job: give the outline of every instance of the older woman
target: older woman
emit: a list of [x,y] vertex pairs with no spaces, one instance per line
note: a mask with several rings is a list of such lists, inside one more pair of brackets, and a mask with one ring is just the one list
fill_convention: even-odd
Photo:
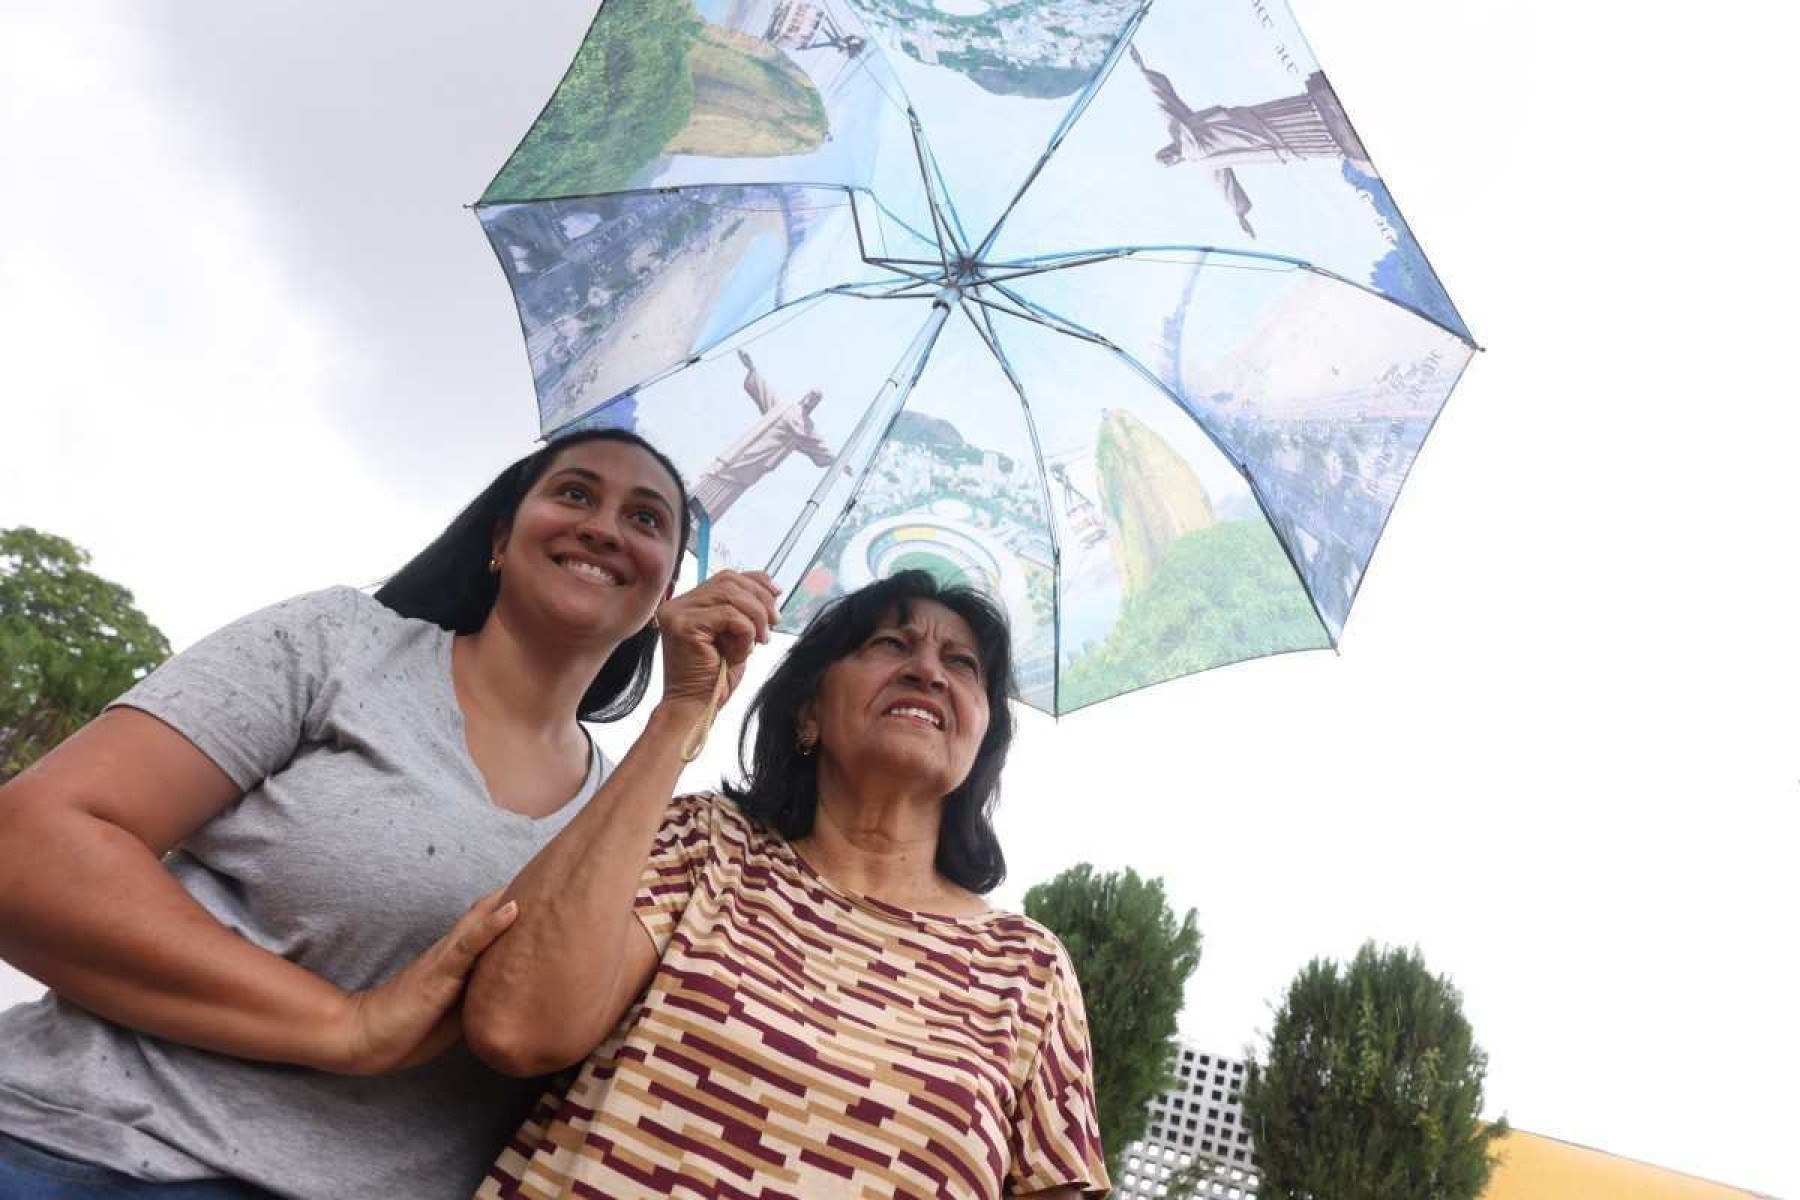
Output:
[[[1070,1196],[1107,1189],[1092,1092],[1088,1041],[1078,983],[1055,936],[1026,918],[989,909],[980,896],[1001,881],[1005,866],[989,818],[1010,736],[1008,635],[1002,616],[982,595],[907,571],[846,597],[819,615],[773,674],[754,704],[755,735],[742,786],[666,803],[628,908],[637,918],[614,946],[619,966],[581,1010],[585,1026],[623,1016],[566,1089],[548,1095],[477,1193],[484,1198],[582,1195],[715,1197]],[[489,954],[496,959],[527,929],[525,917]],[[593,928],[622,932],[610,913],[590,912]],[[524,896],[525,915],[546,906]]]

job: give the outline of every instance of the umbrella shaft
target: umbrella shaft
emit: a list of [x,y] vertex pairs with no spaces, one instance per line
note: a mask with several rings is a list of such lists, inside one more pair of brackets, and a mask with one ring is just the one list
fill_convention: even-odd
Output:
[[879,393],[864,413],[772,556],[766,573],[777,579],[787,559],[821,505],[841,470],[856,476],[851,493],[852,503],[873,453],[868,454],[860,467],[856,466],[866,434],[879,423],[879,429],[884,432],[899,414],[948,315],[956,289],[946,286],[934,300],[930,317],[886,379]]

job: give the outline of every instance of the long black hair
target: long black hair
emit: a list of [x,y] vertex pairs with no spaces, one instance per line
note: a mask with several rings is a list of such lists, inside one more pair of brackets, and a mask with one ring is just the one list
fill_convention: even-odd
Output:
[[817,755],[800,755],[796,743],[800,711],[814,698],[829,667],[859,649],[885,619],[909,620],[914,601],[936,601],[964,619],[974,633],[988,700],[990,720],[967,778],[945,798],[935,859],[936,869],[954,884],[977,893],[989,892],[1005,878],[1005,860],[991,821],[1001,773],[1015,731],[1008,700],[1012,693],[1010,633],[1003,613],[987,595],[966,586],[942,584],[925,570],[904,570],[834,600],[814,617],[753,699],[738,746],[743,783],[722,788],[748,816],[792,841],[811,833],[817,810]]
[[[685,484],[674,463],[642,437],[620,428],[581,431],[552,441],[506,468],[466,507],[437,538],[376,590],[375,597],[400,615],[430,621],[456,634],[473,634],[485,624],[498,596],[499,577],[487,569],[496,532],[509,528],[520,504],[562,450],[589,441],[616,441],[638,447],[651,456],[672,478],[679,497],[685,497]],[[606,661],[582,697],[577,714],[580,719],[603,722],[617,719],[633,711],[647,691],[658,634],[648,627],[626,638]],[[689,538],[690,514],[687,504],[681,503],[677,564]]]

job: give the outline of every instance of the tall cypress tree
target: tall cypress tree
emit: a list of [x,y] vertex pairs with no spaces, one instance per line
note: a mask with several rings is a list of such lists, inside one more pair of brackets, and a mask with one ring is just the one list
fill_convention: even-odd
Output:
[[1486,1056],[1475,1042],[1456,987],[1431,973],[1416,950],[1379,950],[1370,942],[1345,969],[1332,961],[1312,960],[1293,981],[1271,1031],[1266,1066],[1253,1064],[1242,1099],[1261,1170],[1260,1200],[1475,1200],[1485,1188],[1493,1165],[1490,1143],[1507,1132],[1506,1121],[1486,1125],[1480,1117]]
[[1161,879],[1143,880],[1133,870],[1097,875],[1089,864],[1080,864],[1027,891],[1024,902],[1026,914],[1054,931],[1067,949],[1081,985],[1093,1048],[1098,1120],[1110,1173],[1116,1176],[1119,1157],[1125,1145],[1140,1138],[1148,1125],[1148,1101],[1172,1085],[1171,1063],[1176,1046],[1176,1024],[1185,984],[1200,960],[1201,937],[1192,908],[1178,921],[1168,905]]

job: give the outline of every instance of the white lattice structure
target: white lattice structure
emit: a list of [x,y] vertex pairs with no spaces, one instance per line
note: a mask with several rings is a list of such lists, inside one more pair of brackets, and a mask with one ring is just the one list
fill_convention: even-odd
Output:
[[1146,1138],[1127,1147],[1115,1183],[1118,1200],[1156,1200],[1170,1195],[1171,1182],[1182,1176],[1192,1177],[1194,1163],[1211,1164],[1186,1194],[1201,1200],[1255,1200],[1259,1182],[1249,1132],[1244,1122],[1240,1096],[1247,1073],[1246,1061],[1210,1054],[1184,1043],[1176,1053],[1176,1087],[1152,1100]]

